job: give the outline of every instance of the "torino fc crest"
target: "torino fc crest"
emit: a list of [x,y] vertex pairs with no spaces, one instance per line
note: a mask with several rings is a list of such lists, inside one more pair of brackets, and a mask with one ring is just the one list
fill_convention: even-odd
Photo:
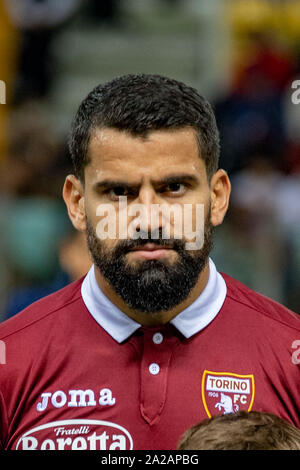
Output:
[[214,372],[206,370],[203,372],[202,383],[202,398],[205,410],[209,418],[215,415],[233,413],[241,410],[250,411],[253,405],[255,390],[254,381],[254,377],[252,374],[248,375],[241,375],[233,373],[221,372]]

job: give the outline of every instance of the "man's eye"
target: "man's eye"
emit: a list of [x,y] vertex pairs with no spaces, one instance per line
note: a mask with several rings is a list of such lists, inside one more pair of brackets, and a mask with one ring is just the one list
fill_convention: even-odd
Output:
[[171,183],[165,188],[165,192],[173,193],[176,194],[180,194],[184,192],[186,187],[185,184],[181,183]]
[[114,197],[112,198],[117,198],[121,196],[126,196],[127,194],[127,192],[125,188],[120,186],[121,187],[117,187],[109,189],[108,192],[109,196]]
[[120,187],[116,187],[108,189],[106,192],[110,199],[114,200],[118,200],[121,196],[131,197],[135,196],[135,192],[126,187],[118,186]]

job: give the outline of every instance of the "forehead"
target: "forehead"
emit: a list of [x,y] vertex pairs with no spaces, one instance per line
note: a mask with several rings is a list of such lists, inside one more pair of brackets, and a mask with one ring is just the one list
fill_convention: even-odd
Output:
[[148,133],[146,137],[135,136],[129,133],[110,128],[98,128],[92,131],[89,148],[89,157],[90,161],[85,170],[86,177],[94,179],[101,175],[104,176],[115,177],[121,174],[129,179],[136,179],[149,176],[149,177],[158,176],[166,172],[177,171],[189,171],[195,173],[205,173],[205,167],[204,162],[199,154],[199,147],[194,129],[188,128],[184,128],[173,130],[156,130]]

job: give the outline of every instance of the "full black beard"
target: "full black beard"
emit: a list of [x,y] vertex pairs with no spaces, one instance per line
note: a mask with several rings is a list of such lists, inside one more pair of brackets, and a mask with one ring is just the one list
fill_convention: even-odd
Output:
[[[106,250],[104,243],[99,239],[90,223],[87,219],[87,243],[94,262],[103,276],[109,283],[114,290],[131,309],[144,313],[157,313],[170,310],[185,300],[195,286],[206,263],[213,244],[213,228],[207,217],[205,227],[203,247],[199,250],[185,250],[185,241],[177,239],[163,239],[161,231],[158,238],[120,240],[115,248],[110,251]],[[148,243],[154,243],[162,247],[166,246],[177,251],[178,260],[171,262],[159,260],[149,260],[139,261],[133,266],[126,261],[126,254],[131,248],[142,246]]]

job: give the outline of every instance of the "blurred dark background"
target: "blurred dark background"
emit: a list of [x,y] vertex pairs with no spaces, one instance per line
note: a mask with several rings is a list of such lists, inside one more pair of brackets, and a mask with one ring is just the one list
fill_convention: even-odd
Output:
[[217,229],[212,257],[220,271],[226,272],[257,291],[279,301],[300,314],[300,106],[292,102],[292,83],[300,77],[300,0],[0,0],[0,79],[6,83],[6,103],[0,106],[0,321],[10,317],[35,300],[56,290],[85,274],[91,263],[83,236],[73,231],[60,195],[65,175],[72,171],[66,146],[66,138],[72,118],[80,102],[95,85],[125,73],[160,73],[183,81],[197,88],[214,106],[221,135],[221,166],[229,172],[233,189],[229,212],[222,226]]

